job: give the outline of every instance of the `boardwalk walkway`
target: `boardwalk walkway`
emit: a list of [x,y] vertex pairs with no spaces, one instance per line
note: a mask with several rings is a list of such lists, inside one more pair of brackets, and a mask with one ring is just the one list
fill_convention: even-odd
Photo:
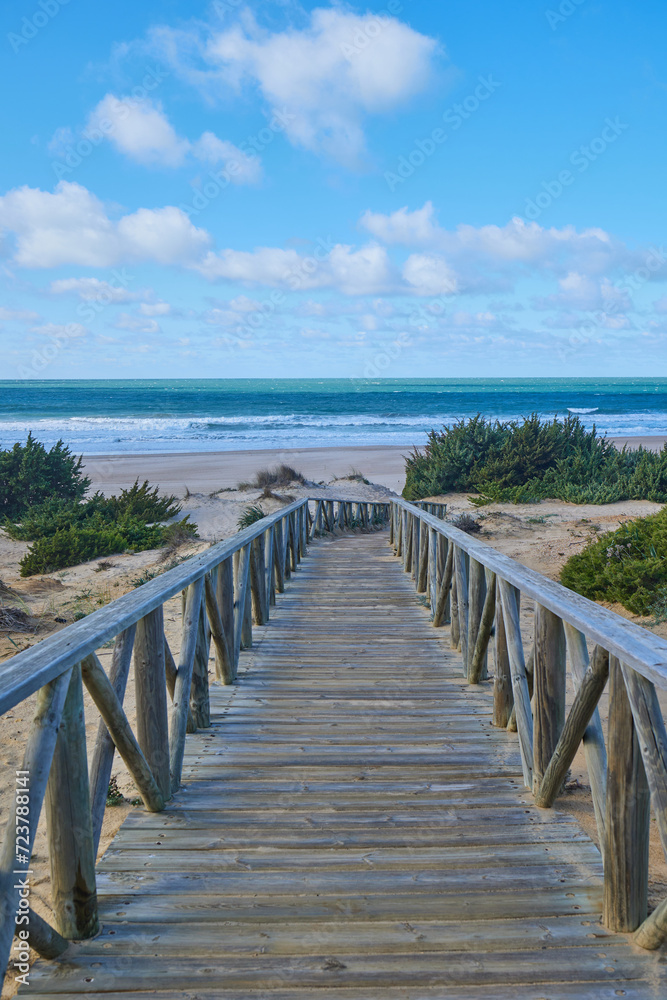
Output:
[[256,630],[255,648],[244,656],[237,687],[212,689],[213,728],[188,739],[183,788],[161,815],[138,810],[129,817],[99,865],[101,935],[72,947],[63,961],[38,964],[21,996],[99,994],[111,999],[136,992],[158,998],[374,1000],[444,998],[588,1000],[621,996],[635,1000],[667,996],[667,969],[661,960],[600,927],[602,880],[599,853],[570,816],[536,809],[524,792],[516,737],[492,728],[489,685],[471,688],[462,682],[459,655],[450,651],[448,629],[433,629],[383,531],[315,543],[267,626]]

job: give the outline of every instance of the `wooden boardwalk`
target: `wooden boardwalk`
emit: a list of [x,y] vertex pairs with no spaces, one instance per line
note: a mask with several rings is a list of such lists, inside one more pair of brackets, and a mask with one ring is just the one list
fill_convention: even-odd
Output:
[[622,996],[634,1000],[667,996],[665,957],[644,952],[601,928],[602,876],[599,852],[569,815],[535,808],[523,786],[517,738],[491,726],[491,686],[469,687],[461,676],[460,656],[450,650],[448,629],[434,629],[381,531],[314,543],[267,626],[255,630],[255,648],[243,656],[237,687],[212,689],[213,727],[187,739],[184,786],[162,814],[137,810],[129,817],[97,868],[102,931],[96,939],[74,944],[58,963],[38,962],[21,997],[49,994],[119,997],[134,993],[160,998],[375,1000],[445,998],[589,1000]]

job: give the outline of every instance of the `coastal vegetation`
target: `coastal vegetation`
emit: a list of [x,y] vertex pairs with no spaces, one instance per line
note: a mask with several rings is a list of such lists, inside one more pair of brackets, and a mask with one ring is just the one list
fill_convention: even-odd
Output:
[[282,487],[287,486],[295,482],[301,485],[306,483],[305,477],[301,473],[290,466],[285,464],[281,464],[274,468],[259,470],[255,475],[252,481],[239,483],[237,487],[239,490],[246,491],[254,489],[263,489],[266,491],[270,491],[272,487]]
[[617,602],[638,615],[652,615],[664,619],[667,613],[667,507],[658,513],[634,520],[590,542],[583,551],[570,557],[561,572],[561,581],[564,585],[593,600]]
[[410,501],[451,492],[472,492],[471,502],[478,506],[493,502],[529,503],[547,499],[558,499],[570,502],[599,504],[638,499],[667,502],[667,447],[656,453],[640,448],[633,451],[616,448],[613,443],[598,435],[596,429],[587,430],[577,415],[545,422],[536,413],[522,420],[494,421],[479,415],[429,432],[428,442],[422,450],[416,449],[406,459],[406,484],[402,495]]
[[10,450],[0,451],[1,492],[0,509],[3,515],[2,527],[11,538],[32,543],[20,563],[21,576],[51,572],[99,557],[127,551],[137,551],[173,545],[196,536],[196,527],[186,517],[172,524],[165,524],[180,513],[181,507],[175,496],[163,497],[145,481],[141,486],[138,481],[118,495],[105,497],[100,491],[85,499],[91,481],[82,473],[82,459],[74,457],[61,440],[48,451],[30,435],[25,445],[17,444]]

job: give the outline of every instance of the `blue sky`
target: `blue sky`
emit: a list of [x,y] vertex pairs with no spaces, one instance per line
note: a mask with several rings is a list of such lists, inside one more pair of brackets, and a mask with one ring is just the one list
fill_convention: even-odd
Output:
[[79,0],[23,0],[1,8],[4,155],[0,164],[1,289],[0,316],[4,377],[477,376],[667,375],[667,236],[665,229],[666,8],[656,0],[638,6],[621,0],[406,2],[346,4],[156,2],[92,4]]

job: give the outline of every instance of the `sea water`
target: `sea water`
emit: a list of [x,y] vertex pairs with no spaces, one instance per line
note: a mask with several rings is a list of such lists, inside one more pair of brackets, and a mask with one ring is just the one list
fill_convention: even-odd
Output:
[[595,424],[601,434],[612,436],[667,435],[667,379],[602,379],[292,379],[29,381],[0,381],[0,447],[25,439],[29,431],[48,446],[61,438],[77,453],[90,454],[205,451],[336,446],[390,445],[407,446],[425,443],[429,430],[478,413],[494,419],[515,419],[536,412],[545,418],[577,413],[588,428]]

